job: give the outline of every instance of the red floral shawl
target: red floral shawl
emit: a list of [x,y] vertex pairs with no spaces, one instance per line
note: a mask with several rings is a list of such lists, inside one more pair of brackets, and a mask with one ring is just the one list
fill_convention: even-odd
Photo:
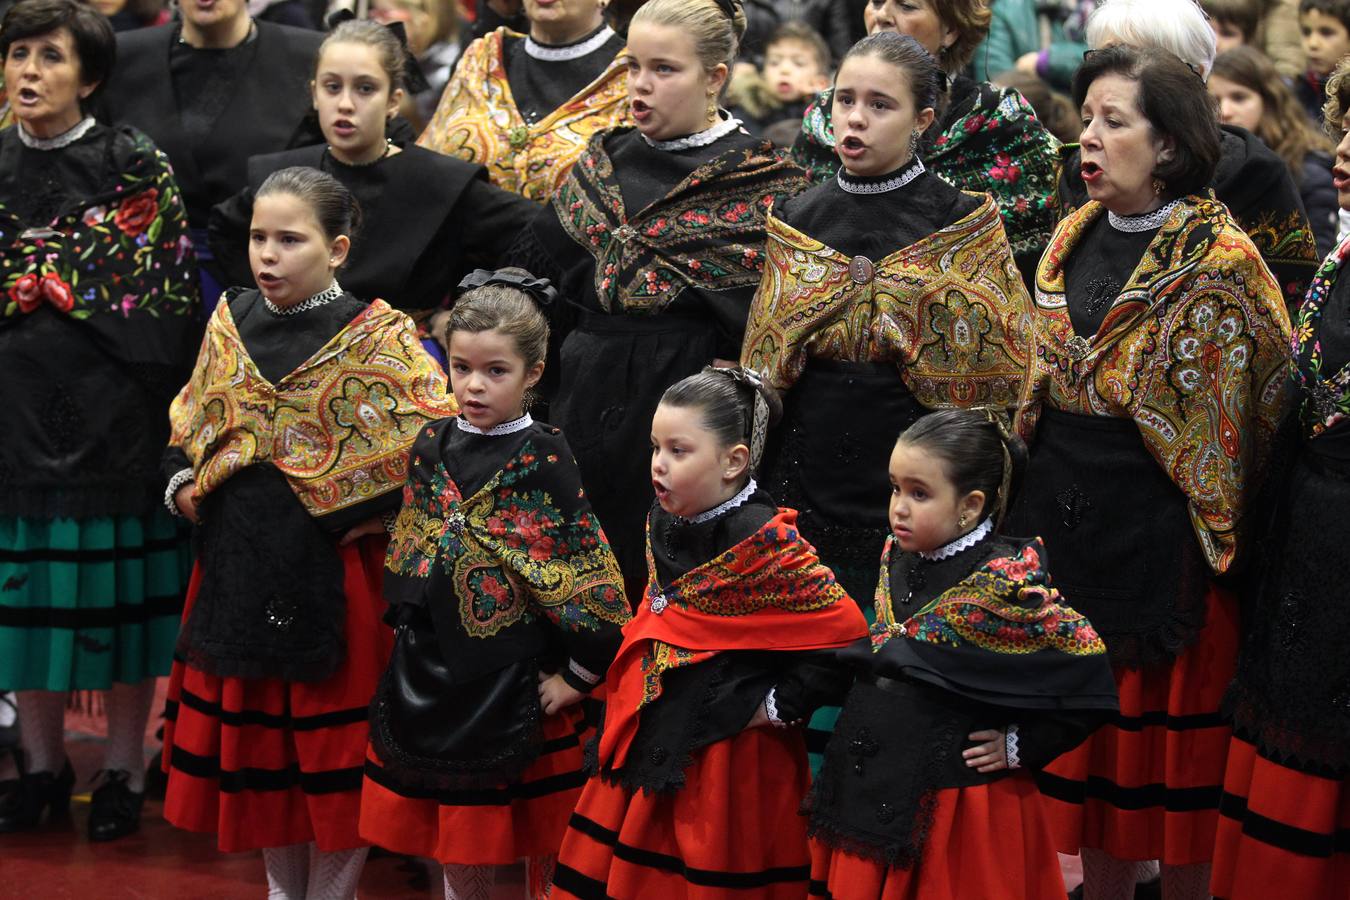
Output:
[[756,533],[662,588],[658,583],[649,543],[647,552],[649,582],[645,598],[632,621],[624,627],[624,640],[606,679],[610,692],[598,757],[602,768],[621,768],[637,731],[640,711],[662,695],[661,676],[668,670],[709,660],[720,652],[742,650],[802,651],[844,646],[868,634],[863,614],[796,529],[796,510],[782,508]]

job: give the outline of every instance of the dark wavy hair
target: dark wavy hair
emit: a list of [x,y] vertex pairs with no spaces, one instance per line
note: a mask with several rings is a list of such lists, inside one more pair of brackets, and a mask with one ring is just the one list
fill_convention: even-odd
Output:
[[81,82],[85,85],[96,84],[95,90],[80,103],[84,110],[98,94],[111,73],[116,60],[116,38],[108,19],[88,5],[71,0],[23,0],[11,6],[0,25],[0,59],[7,59],[10,48],[15,41],[38,37],[65,28],[71,33],[79,65]]
[[1210,184],[1220,157],[1221,136],[1215,106],[1201,77],[1185,63],[1171,53],[1153,48],[1139,48],[1119,44],[1088,52],[1073,81],[1074,105],[1081,108],[1091,83],[1105,75],[1117,74],[1138,83],[1138,107],[1156,135],[1171,138],[1175,146],[1173,158],[1158,165],[1151,175],[1164,183],[1168,192],[1176,196],[1200,193]]

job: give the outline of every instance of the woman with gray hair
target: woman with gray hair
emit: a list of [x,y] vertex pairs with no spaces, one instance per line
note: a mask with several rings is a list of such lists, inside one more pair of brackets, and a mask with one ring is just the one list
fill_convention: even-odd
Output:
[[[1287,307],[1293,311],[1301,301],[1319,262],[1315,238],[1297,188],[1284,162],[1254,135],[1239,126],[1221,125],[1221,156],[1209,186],[1252,240],[1281,287]],[[1208,79],[1216,53],[1215,37],[1204,13],[1196,3],[1171,0],[1106,0],[1091,16],[1087,29],[1088,45],[1099,49],[1119,44],[1164,50],[1182,59],[1203,81]],[[1066,155],[1060,177],[1059,198],[1061,216],[1066,216],[1088,201],[1088,193],[1081,176],[1079,151],[1075,150]]]

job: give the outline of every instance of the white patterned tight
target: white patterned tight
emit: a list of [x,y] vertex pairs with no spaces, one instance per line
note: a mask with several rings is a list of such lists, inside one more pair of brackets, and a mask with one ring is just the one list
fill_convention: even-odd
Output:
[[[1081,854],[1084,876],[1084,900],[1132,900],[1136,883],[1150,879],[1156,870],[1152,861],[1137,862],[1118,859],[1100,850],[1083,847]],[[1161,865],[1162,900],[1205,900],[1209,897],[1208,888],[1210,869],[1208,864],[1186,865],[1165,865]]]
[[263,849],[263,854],[269,887],[268,900],[353,900],[369,848],[327,852],[319,851],[314,842],[284,847]]

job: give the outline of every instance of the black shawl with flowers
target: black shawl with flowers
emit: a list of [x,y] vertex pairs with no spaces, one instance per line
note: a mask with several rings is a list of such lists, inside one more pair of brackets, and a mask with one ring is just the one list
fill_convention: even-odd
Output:
[[184,209],[167,159],[138,131],[95,126],[66,148],[45,151],[24,147],[14,128],[0,134],[0,397],[0,515],[45,516],[139,515],[151,510],[161,491],[157,464],[168,434],[167,407],[190,365],[197,286]]

